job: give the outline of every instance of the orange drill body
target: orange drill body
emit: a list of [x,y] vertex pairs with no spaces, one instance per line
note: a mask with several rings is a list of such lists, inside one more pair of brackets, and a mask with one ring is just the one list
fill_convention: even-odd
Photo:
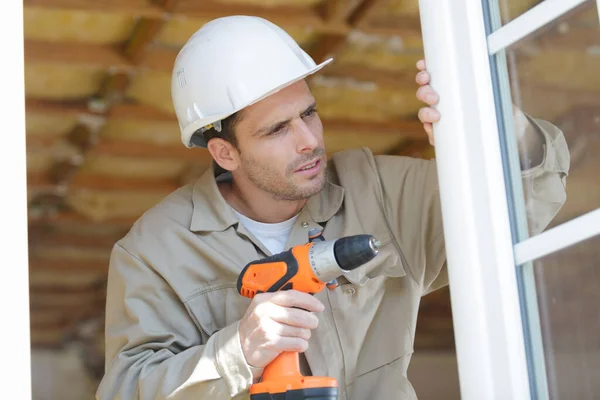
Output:
[[264,260],[257,261],[248,265],[241,275],[241,288],[240,293],[246,297],[252,298],[258,293],[292,289],[313,294],[318,293],[325,287],[326,283],[319,280],[315,275],[309,262],[308,252],[313,243],[308,243],[304,245],[293,247],[290,251],[277,254]]
[[[310,243],[300,245],[278,254],[249,263],[240,274],[237,285],[238,292],[246,297],[252,298],[259,293],[293,289],[314,295],[327,287],[332,289],[337,286],[336,278],[346,271],[345,265],[349,271],[367,262],[377,254],[379,244],[371,235],[359,235],[344,238],[327,243],[318,232],[309,234]],[[265,368],[261,382],[250,386],[251,400],[337,400],[337,382],[336,378],[304,376],[300,373],[298,352],[283,352]]]

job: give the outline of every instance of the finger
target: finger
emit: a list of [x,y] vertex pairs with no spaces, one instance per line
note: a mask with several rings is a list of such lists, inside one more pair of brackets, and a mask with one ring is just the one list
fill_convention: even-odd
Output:
[[277,292],[270,300],[272,302],[283,307],[297,307],[309,311],[316,312],[320,312],[324,310],[324,305],[315,297],[307,293],[300,292],[295,290],[288,290],[286,291]]
[[416,95],[417,99],[429,105],[435,105],[439,101],[439,97],[437,93],[428,85],[424,85],[426,86],[421,86],[417,91]]
[[308,342],[303,339],[295,337],[281,337],[274,346],[276,351],[283,352],[305,352],[308,348]]
[[424,85],[428,84],[430,80],[430,76],[428,72],[426,71],[420,71],[416,76],[416,82],[420,85]]
[[306,329],[315,329],[318,325],[318,318],[313,314],[304,310],[293,308],[289,308],[278,306],[277,305],[271,309],[269,316],[275,321],[283,324]]
[[433,131],[432,124],[430,123],[424,123],[424,129],[428,135],[429,136],[431,137],[433,135]]
[[420,70],[425,70],[426,68],[426,64],[424,59],[422,59],[417,62],[416,67]]
[[436,109],[429,107],[424,107],[419,110],[418,115],[419,120],[423,123],[434,123],[439,121],[440,119],[440,113]]
[[301,328],[294,326],[278,323],[276,321],[276,325],[275,330],[278,335],[282,337],[295,337],[300,338],[305,340],[309,340],[311,336],[311,330],[309,329]]
[[424,125],[424,129],[426,132],[428,136],[428,140],[431,145],[434,145],[434,139],[433,132],[433,128],[431,123],[425,123]]

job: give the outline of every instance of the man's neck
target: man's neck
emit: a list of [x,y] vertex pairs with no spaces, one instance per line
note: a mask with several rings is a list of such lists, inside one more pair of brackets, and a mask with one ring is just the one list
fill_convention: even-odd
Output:
[[232,181],[218,183],[218,186],[221,193],[226,202],[238,212],[255,221],[265,223],[277,223],[285,221],[297,215],[307,202],[307,199],[292,201],[277,199],[270,194],[254,187],[242,187],[236,184]]

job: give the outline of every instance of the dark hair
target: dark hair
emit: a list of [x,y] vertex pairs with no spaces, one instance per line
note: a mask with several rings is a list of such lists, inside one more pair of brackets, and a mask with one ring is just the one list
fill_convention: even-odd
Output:
[[242,117],[242,111],[238,111],[240,112],[235,113],[221,121],[221,131],[219,132],[213,128],[206,131],[203,134],[198,131],[193,135],[203,135],[207,144],[212,138],[220,138],[232,144],[237,149],[237,140],[235,130],[236,125],[241,121]]

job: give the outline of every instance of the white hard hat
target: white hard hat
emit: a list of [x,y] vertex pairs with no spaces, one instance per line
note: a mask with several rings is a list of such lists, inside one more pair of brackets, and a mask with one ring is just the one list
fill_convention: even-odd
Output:
[[247,16],[232,16],[216,19],[202,26],[186,43],[177,56],[172,75],[171,94],[181,133],[182,142],[188,147],[207,146],[202,134],[191,143],[192,135],[202,128],[206,130],[215,127],[220,131],[220,121],[258,101],[318,71],[333,59],[329,59],[319,65],[296,43],[290,35],[276,25],[262,18]]

